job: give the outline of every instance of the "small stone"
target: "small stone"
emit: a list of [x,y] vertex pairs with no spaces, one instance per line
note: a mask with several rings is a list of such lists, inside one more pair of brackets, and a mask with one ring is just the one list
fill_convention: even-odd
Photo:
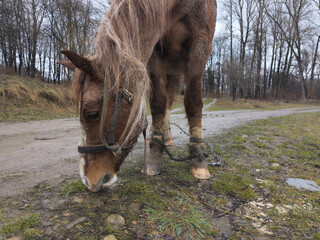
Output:
[[51,222],[47,222],[43,224],[43,225],[47,227],[47,226],[51,226],[55,225]]
[[242,138],[248,138],[248,136],[246,135],[242,135]]
[[119,200],[119,195],[114,193],[112,193],[111,196],[111,200],[116,201],[114,200]]
[[110,224],[114,225],[120,228],[122,228],[125,224],[125,220],[121,215],[117,214],[113,214],[109,215],[107,219],[107,223]]
[[67,225],[66,229],[70,229],[81,223],[85,221],[87,219],[84,217],[80,217],[82,218],[79,218],[73,221]]
[[280,164],[276,163],[272,163],[271,166],[271,167],[275,168],[280,167]]
[[14,237],[6,239],[7,240],[21,240],[24,238],[21,236],[14,236]]
[[251,210],[248,208],[244,206],[241,206],[240,208],[241,214],[246,215],[251,213]]
[[133,220],[131,223],[134,225],[138,224],[137,223],[137,221]]
[[105,240],[117,240],[115,236],[113,235],[109,235],[104,238],[102,239]]
[[84,202],[84,199],[79,197],[74,197],[73,200],[73,202],[78,203],[79,203],[79,204]]
[[266,208],[270,208],[274,206],[272,203],[267,203],[265,204]]
[[165,234],[164,236],[164,240],[175,240],[176,239],[175,236],[173,236]]
[[229,236],[233,232],[232,230],[232,226],[229,221],[227,217],[226,218],[225,216],[220,218],[216,218],[212,221],[212,225],[216,227],[224,236]]
[[45,199],[42,203],[44,208],[48,209],[49,210],[55,210],[55,206],[54,205],[49,199]]
[[54,226],[53,226],[52,230],[55,231],[62,227],[62,224],[59,223],[57,224]]
[[255,186],[251,184],[248,186],[252,189],[255,189]]
[[159,234],[159,232],[155,230],[156,231],[152,231],[151,234],[154,236],[158,236]]
[[131,203],[129,207],[129,210],[135,213],[139,214],[140,213],[140,209],[141,205],[138,203]]
[[262,170],[259,169],[254,170],[258,173]]
[[231,208],[233,207],[233,203],[230,201],[229,200],[226,204],[226,207]]
[[270,194],[270,190],[267,188],[263,188],[262,190],[265,195],[266,195]]

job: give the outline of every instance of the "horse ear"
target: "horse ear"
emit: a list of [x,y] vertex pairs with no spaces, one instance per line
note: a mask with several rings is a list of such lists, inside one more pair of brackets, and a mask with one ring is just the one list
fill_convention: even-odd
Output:
[[68,68],[69,70],[74,71],[76,67],[71,61],[64,61],[62,60],[57,62],[62,65],[63,65],[63,66]]
[[74,52],[70,50],[64,50],[60,52],[63,53],[71,62],[74,66],[91,75],[95,75],[94,69],[91,62],[88,58],[81,56]]

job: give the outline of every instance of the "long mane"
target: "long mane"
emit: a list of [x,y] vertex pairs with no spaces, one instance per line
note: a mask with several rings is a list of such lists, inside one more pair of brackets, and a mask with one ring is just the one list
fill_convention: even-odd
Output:
[[128,120],[126,128],[120,140],[123,144],[127,142],[142,117],[146,117],[146,101],[150,84],[148,73],[146,68],[147,62],[145,58],[145,48],[147,43],[143,41],[147,33],[149,35],[151,30],[160,34],[165,24],[165,0],[115,0],[105,16],[103,21],[99,26],[95,42],[95,58],[102,64],[105,69],[106,78],[112,79],[112,88],[118,89],[120,85],[125,87],[133,93],[134,99],[130,114]]

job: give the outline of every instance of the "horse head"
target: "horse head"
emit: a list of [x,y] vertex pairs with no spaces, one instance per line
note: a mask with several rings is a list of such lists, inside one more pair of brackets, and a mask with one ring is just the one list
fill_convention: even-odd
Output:
[[94,192],[98,191],[103,187],[107,187],[116,182],[117,178],[116,174],[125,158],[132,149],[139,135],[146,123],[146,118],[141,118],[133,131],[132,130],[128,139],[123,136],[128,132],[128,117],[130,114],[132,106],[132,96],[128,89],[122,88],[121,83],[115,84],[112,79],[106,80],[106,69],[97,60],[84,57],[77,54],[69,50],[61,51],[70,61],[60,61],[59,63],[74,71],[73,84],[75,90],[81,126],[81,139],[78,149],[79,153],[79,170],[82,181],[89,190]]

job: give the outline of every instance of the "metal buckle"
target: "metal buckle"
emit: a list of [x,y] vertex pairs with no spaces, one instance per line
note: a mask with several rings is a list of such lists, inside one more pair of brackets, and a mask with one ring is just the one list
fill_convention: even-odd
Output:
[[117,142],[112,145],[108,147],[116,157],[120,155],[122,152],[120,144]]
[[133,95],[133,94],[128,91],[128,90],[124,88],[122,89],[124,96],[124,97],[128,102],[132,103]]

